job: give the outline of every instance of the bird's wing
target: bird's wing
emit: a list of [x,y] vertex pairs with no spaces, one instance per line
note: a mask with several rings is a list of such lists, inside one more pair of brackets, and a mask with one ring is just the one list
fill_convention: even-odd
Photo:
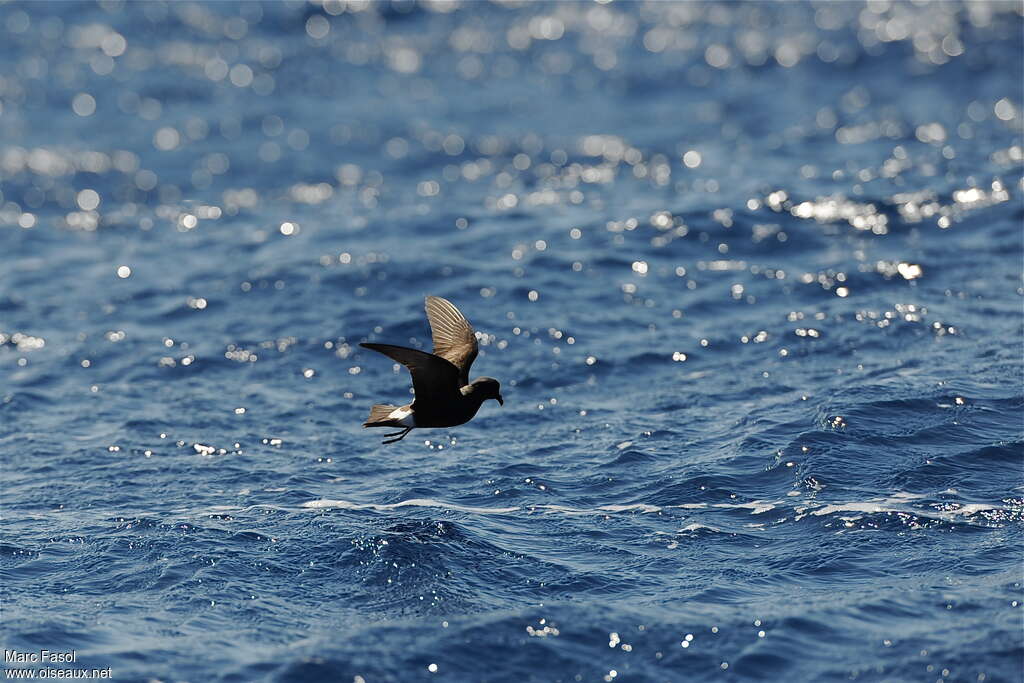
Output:
[[478,354],[478,345],[473,327],[451,302],[441,297],[427,296],[425,302],[425,308],[431,328],[435,355],[445,359],[458,368],[460,387],[469,383],[468,375],[470,367]]
[[360,346],[379,352],[406,366],[411,373],[416,400],[423,400],[427,402],[444,402],[454,400],[460,397],[459,370],[449,361],[439,356],[415,349],[385,344],[361,343]]

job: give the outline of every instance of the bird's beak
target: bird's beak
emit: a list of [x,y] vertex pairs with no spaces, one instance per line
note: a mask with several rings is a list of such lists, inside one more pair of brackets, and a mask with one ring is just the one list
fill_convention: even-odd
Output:
[[499,403],[499,405],[503,406],[503,400],[501,396],[499,394],[496,398],[496,399]]

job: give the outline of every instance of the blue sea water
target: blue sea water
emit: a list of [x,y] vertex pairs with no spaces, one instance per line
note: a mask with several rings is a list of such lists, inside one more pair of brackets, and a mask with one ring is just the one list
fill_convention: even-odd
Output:
[[[0,634],[5,651],[75,651],[73,667],[107,669],[116,681],[1021,681],[1024,677],[1024,375],[1023,364],[1024,6],[1019,2],[624,3],[125,3],[6,2],[0,5]],[[409,374],[356,344],[368,340],[430,348],[422,298],[430,293],[454,300],[481,333],[474,373],[500,379],[506,404],[487,403],[467,426],[416,432],[392,446],[360,425],[372,403],[408,400]]]

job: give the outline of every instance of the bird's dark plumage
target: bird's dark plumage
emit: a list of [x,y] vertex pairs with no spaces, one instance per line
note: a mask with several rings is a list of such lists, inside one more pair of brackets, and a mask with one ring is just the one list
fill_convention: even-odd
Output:
[[425,402],[441,402],[455,400],[459,394],[460,371],[452,363],[436,355],[409,348],[385,344],[363,343],[361,346],[381,353],[406,366],[412,375],[413,387],[417,399],[421,399]]
[[503,404],[498,381],[488,377],[482,377],[470,382],[468,377],[469,369],[479,353],[474,329],[458,309],[450,302],[440,297],[428,296],[425,302],[425,309],[431,326],[434,349],[433,353],[388,344],[364,343],[359,345],[383,354],[407,367],[412,377],[415,400],[406,406],[374,405],[363,427],[397,427],[401,430],[387,436],[396,437],[383,442],[388,443],[402,439],[414,428],[431,427],[449,427],[465,423],[473,417],[484,400],[492,398]]

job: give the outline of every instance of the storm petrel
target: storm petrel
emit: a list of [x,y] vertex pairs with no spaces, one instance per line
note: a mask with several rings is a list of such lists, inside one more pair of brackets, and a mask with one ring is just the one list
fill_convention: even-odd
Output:
[[399,406],[380,404],[373,406],[363,427],[399,427],[399,431],[384,435],[390,438],[382,442],[386,444],[401,440],[414,428],[451,427],[468,422],[477,412],[484,400],[494,399],[503,405],[499,381],[489,377],[480,377],[470,382],[468,375],[470,367],[478,354],[478,345],[473,327],[453,304],[444,298],[428,296],[425,301],[425,308],[432,333],[433,353],[387,344],[361,343],[360,346],[379,352],[406,366],[411,373],[415,398],[410,404]]

